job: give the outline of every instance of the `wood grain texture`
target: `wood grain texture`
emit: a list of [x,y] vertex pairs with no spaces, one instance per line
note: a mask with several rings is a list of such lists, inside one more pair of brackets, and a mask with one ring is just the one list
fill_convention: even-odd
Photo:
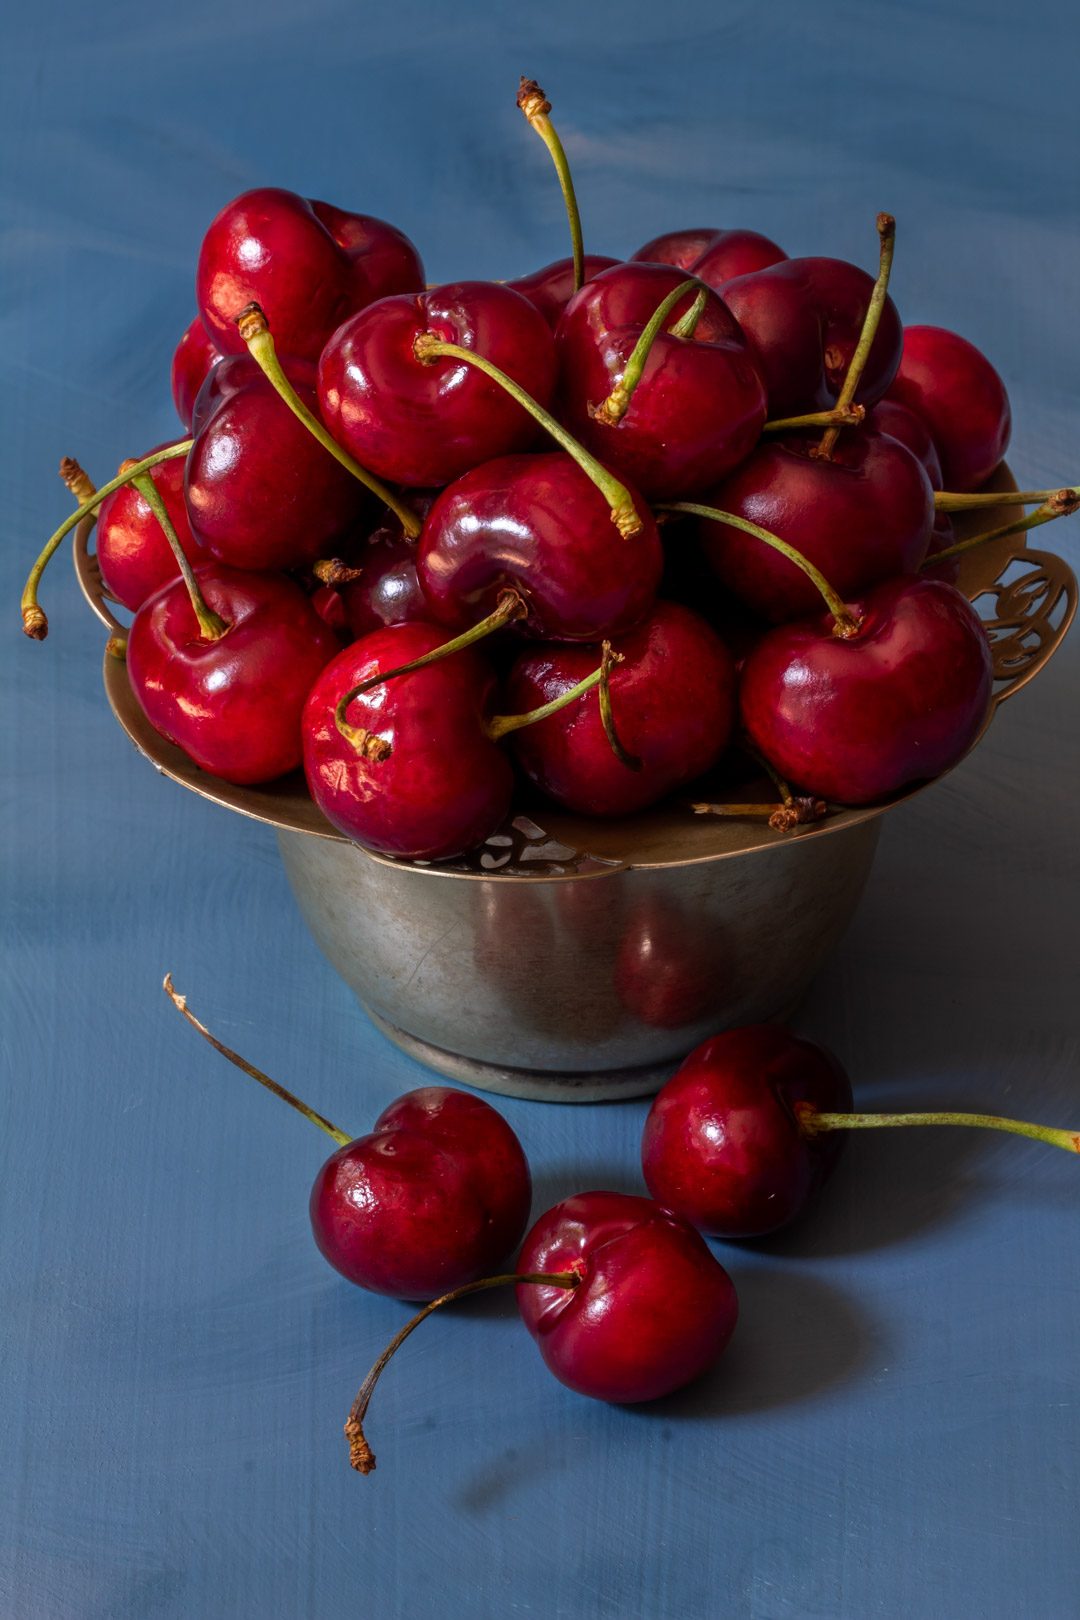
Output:
[[[659,230],[706,220],[761,229],[793,249],[874,260],[873,215],[886,206],[900,219],[894,294],[907,317],[958,327],[993,355],[1011,387],[1017,424],[1011,463],[1029,487],[1076,479],[1080,442],[1074,162],[1080,135],[1074,11],[1060,0],[771,6],[551,1],[545,8],[269,0],[254,13],[238,0],[194,0],[181,9],[45,0],[10,17],[0,71],[2,279],[4,684],[0,1053],[0,1614],[7,1620],[457,1620],[812,1620],[1053,1620],[1076,1613],[1080,1292],[1076,1165],[1035,1145],[950,1132],[853,1142],[821,1213],[794,1237],[727,1253],[744,1314],[729,1357],[703,1385],[644,1411],[587,1404],[550,1380],[506,1300],[476,1301],[415,1336],[385,1379],[370,1418],[380,1471],[368,1481],[349,1473],[340,1427],[356,1385],[405,1309],[352,1291],[324,1267],[309,1239],[305,1199],[323,1150],[317,1135],[204,1049],[160,994],[165,968],[219,1034],[349,1129],[425,1076],[369,1028],[298,922],[270,833],[181,793],[139,761],[110,718],[99,686],[100,638],[62,561],[45,585],[54,632],[43,647],[18,636],[16,599],[28,558],[67,508],[54,465],[75,453],[96,478],[175,431],[166,389],[170,348],[191,315],[195,244],[217,207],[248,184],[277,183],[393,218],[422,243],[433,277],[518,274],[564,251],[558,190],[512,102],[519,72],[535,73],[555,99],[594,251],[626,252]],[[1033,688],[1004,709],[978,753],[942,786],[891,816],[860,918],[800,1014],[800,1029],[838,1049],[868,1106],[980,1106],[1080,1124],[1077,1001],[1077,637]],[[636,1151],[644,1110],[505,1104],[536,1166],[537,1208],[583,1186],[637,1189]],[[1040,542],[1080,553],[1077,524],[1041,532]]]

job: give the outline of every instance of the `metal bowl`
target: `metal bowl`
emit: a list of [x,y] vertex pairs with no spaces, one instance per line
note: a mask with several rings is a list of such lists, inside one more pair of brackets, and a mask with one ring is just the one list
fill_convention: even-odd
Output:
[[[593,1101],[648,1094],[663,1084],[675,1062],[708,1034],[742,1023],[783,1017],[793,1009],[850,920],[869,874],[883,813],[924,786],[869,808],[842,811],[816,824],[783,834],[760,822],[734,822],[693,815],[676,802],[618,820],[599,821],[525,803],[510,823],[467,858],[436,866],[390,860],[348,842],[321,816],[299,773],[264,787],[236,787],[207,775],[152,729],[135,700],[122,662],[106,654],[103,679],[113,712],[137,749],[167,776],[220,805],[273,826],[298,906],[319,945],[382,1032],[427,1065],[481,1089],[538,1100]],[[1077,581],[1060,558],[1026,548],[1018,535],[965,554],[959,584],[972,601],[987,602],[996,684],[991,713],[1043,668],[1076,612]],[[79,582],[94,611],[110,631],[122,630],[107,601],[89,541],[92,519],[76,531],[75,560]],[[1021,515],[1006,497],[1018,488],[1003,465],[987,487],[1004,493],[1002,506],[960,518],[961,535],[996,527]],[[776,797],[763,783],[757,798]]]

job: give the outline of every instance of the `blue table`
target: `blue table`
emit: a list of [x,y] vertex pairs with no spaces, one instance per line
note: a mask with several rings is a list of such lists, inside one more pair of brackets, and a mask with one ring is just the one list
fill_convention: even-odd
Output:
[[[1076,60],[1080,31],[1067,0],[734,5],[543,5],[190,0],[184,8],[39,0],[10,19],[2,72],[4,657],[2,990],[0,1612],[8,1620],[229,1620],[356,1615],[368,1620],[631,1620],[1071,1617],[1079,1605],[1077,1350],[1080,1328],[1077,1164],[1034,1144],[950,1131],[859,1140],[818,1217],[792,1238],[726,1254],[744,1302],[733,1350],[708,1382],[651,1410],[612,1410],[571,1396],[546,1375],[507,1298],[460,1308],[412,1339],[381,1387],[371,1422],[381,1470],[366,1482],[348,1471],[340,1427],[354,1387],[405,1311],[340,1283],[312,1250],[305,1205],[322,1140],[208,1052],[163,1000],[165,968],[224,1037],[357,1132],[423,1073],[371,1030],[295,915],[270,832],[185,795],[138,760],[107,713],[98,675],[102,639],[62,562],[45,584],[54,633],[43,648],[19,638],[15,602],[28,559],[67,508],[56,459],[75,453],[97,477],[175,431],[165,379],[172,343],[190,315],[196,243],[218,206],[249,184],[276,183],[394,218],[421,243],[435,277],[517,274],[563,251],[561,207],[545,155],[513,107],[517,73],[534,73],[554,95],[595,250],[627,251],[660,229],[704,220],[758,227],[797,251],[875,259],[874,212],[886,206],[901,222],[893,291],[907,318],[957,326],[996,358],[1015,401],[1014,469],[1035,487],[1080,474]],[[839,1050],[868,1105],[986,1106],[1056,1123],[1079,1122],[1076,925],[1078,636],[952,778],[891,817],[859,920],[799,1015],[800,1028]],[[537,1207],[588,1185],[632,1188],[644,1103],[609,1109],[506,1105],[537,1170]],[[1060,525],[1046,542],[1078,556],[1078,526]]]

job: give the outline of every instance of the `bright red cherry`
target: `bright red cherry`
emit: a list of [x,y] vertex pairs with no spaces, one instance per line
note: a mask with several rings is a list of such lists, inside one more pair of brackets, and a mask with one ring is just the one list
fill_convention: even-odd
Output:
[[634,261],[671,264],[697,277],[715,290],[731,279],[766,268],[788,258],[783,250],[767,237],[751,230],[702,228],[668,232],[652,239],[631,256]]
[[350,314],[387,294],[420,291],[424,283],[423,267],[413,244],[393,226],[369,216],[351,214],[278,188],[261,188],[242,194],[227,205],[209,226],[200,251],[196,281],[197,301],[207,334],[224,354],[241,354],[245,349],[234,322],[247,305],[256,302],[264,309],[281,353],[315,361],[330,334]]
[[536,422],[495,382],[475,367],[452,358],[419,359],[416,341],[427,334],[480,354],[547,406],[556,382],[555,352],[550,326],[532,302],[506,286],[476,281],[446,285],[414,297],[385,298],[342,324],[327,344],[319,361],[318,388],[322,417],[334,437],[367,469],[383,479],[413,487],[444,485],[484,460],[526,447],[536,438]]
[[[723,644],[702,618],[678,604],[659,601],[639,627],[617,638],[616,649],[624,660],[610,672],[611,710],[619,742],[641,768],[632,769],[616,756],[606,735],[598,703],[591,694],[546,719],[514,734],[513,751],[529,777],[557,803],[586,814],[612,816],[640,810],[698,777],[716,763],[728,744],[735,718],[735,665]],[[596,663],[595,648],[558,644],[526,649],[514,664],[506,688],[506,702],[512,711],[537,709],[582,680]]]
[[517,1292],[520,1315],[554,1376],[578,1393],[609,1402],[637,1403],[665,1396],[701,1375],[723,1353],[735,1328],[739,1306],[733,1282],[695,1230],[675,1214],[646,1198],[597,1190],[569,1197],[541,1216],[526,1237],[517,1266],[520,1273],[566,1273],[581,1278],[575,1287],[519,1284]]
[[[146,499],[134,485],[128,483],[106,498],[99,507],[95,535],[95,548],[103,582],[110,595],[134,612],[157,590],[179,576],[177,563],[162,528]],[[158,463],[148,474],[161,497],[185,553],[194,566],[213,561],[209,553],[190,531],[184,497],[184,459],[176,458]],[[160,444],[147,454],[166,447]]]
[[[525,276],[510,281],[506,284],[530,300],[541,313],[552,329],[556,327],[566,305],[575,292],[573,259],[567,256]],[[602,255],[586,255],[583,260],[584,280],[588,282],[601,272],[618,264],[618,260]]]
[[971,492],[983,484],[1003,458],[1011,437],[1011,409],[1005,387],[997,371],[975,346],[955,333],[934,326],[909,326],[904,331],[901,363],[888,393],[918,414],[928,427],[939,453],[946,488],[955,492]]
[[295,768],[301,761],[300,719],[307,692],[338,644],[330,628],[319,618],[301,588],[288,578],[268,573],[255,575],[216,565],[199,569],[196,576],[207,606],[225,622],[225,632],[215,637],[203,633],[183,579],[178,579],[150,598],[137,612],[127,642],[127,667],[133,690],[151,725],[209,773],[238,784],[265,782]]
[[880,800],[908,785],[934,777],[957,763],[976,739],[985,720],[993,678],[989,643],[982,621],[965,597],[953,586],[934,579],[905,577],[884,582],[847,605],[859,628],[848,638],[835,633],[834,619],[822,615],[767,632],[747,658],[741,674],[740,699],[743,724],[753,744],[789,782],[808,792],[839,804],[860,805]]
[[171,369],[172,396],[179,417],[186,430],[190,432],[195,401],[208,373],[223,357],[207,334],[200,317],[196,316],[182,334],[173,357]]
[[758,1025],[732,1030],[704,1042],[686,1060],[658,1094],[646,1121],[642,1144],[642,1171],[652,1197],[707,1235],[735,1239],[757,1237],[780,1229],[801,1214],[834,1168],[842,1140],[837,1133],[812,1134],[804,1129],[796,1109],[802,1106],[824,1114],[852,1109],[852,1088],[841,1066],[829,1053],[776,1025]]

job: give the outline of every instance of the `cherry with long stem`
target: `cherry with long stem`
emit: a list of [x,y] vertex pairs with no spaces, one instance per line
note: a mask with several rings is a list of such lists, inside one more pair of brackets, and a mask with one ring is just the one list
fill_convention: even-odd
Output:
[[133,478],[134,486],[150,507],[170,547],[188,593],[203,639],[215,640],[224,635],[228,627],[225,621],[206,604],[195,573],[178,537],[161,496],[149,475],[140,474]]
[[[1080,509],[1080,489],[1064,488],[1051,492],[1040,506],[1021,520],[1005,524],[931,554],[923,561],[922,568],[931,567],[948,558],[966,553],[990,542],[1026,532],[1062,517],[1071,515]],[[1005,493],[988,498],[987,505],[1022,502],[1025,497]]]
[[503,1286],[526,1284],[571,1289],[579,1286],[582,1277],[574,1272],[549,1273],[508,1273],[480,1279],[457,1288],[427,1304],[400,1329],[378,1358],[364,1380],[350,1409],[344,1428],[349,1447],[350,1464],[358,1472],[367,1476],[376,1469],[376,1459],[364,1433],[363,1423],[376,1385],[383,1371],[400,1346],[423,1321],[439,1308],[475,1294]]
[[[877,215],[876,225],[880,241],[879,268],[858,342],[848,367],[835,410],[842,411],[853,404],[855,394],[876,335],[887,296],[895,243],[895,219],[887,213]],[[841,429],[839,422],[825,428],[821,441],[813,453],[821,459],[829,460]]]
[[367,678],[349,691],[339,702],[337,713],[343,719],[345,708],[356,698],[379,685],[439,661],[478,642],[491,634],[517,620],[527,616],[528,610],[523,598],[515,589],[508,589],[500,593],[496,609],[469,629],[414,660]]
[[574,291],[578,291],[584,283],[584,252],[580,215],[570,166],[560,139],[550,119],[551,104],[536,81],[521,76],[517,97],[517,105],[534,131],[541,137],[551,156],[562,192],[570,231],[574,272]]
[[990,1129],[1026,1137],[1080,1155],[1080,1131],[1071,1131],[993,1115],[963,1112],[847,1113],[820,1112],[808,1104],[796,1104],[796,1113],[803,1133],[814,1136],[837,1130],[944,1125]]
[[[682,283],[663,299],[643,329],[630,355],[619,381],[604,400],[590,412],[597,421],[613,426],[620,421],[628,409],[635,390],[640,381],[653,346],[667,319],[679,302],[699,284],[692,278]],[[685,323],[693,315],[693,326],[679,331],[673,326],[671,334],[680,337],[691,336],[698,317],[703,310],[708,294],[703,290],[682,319]]]

